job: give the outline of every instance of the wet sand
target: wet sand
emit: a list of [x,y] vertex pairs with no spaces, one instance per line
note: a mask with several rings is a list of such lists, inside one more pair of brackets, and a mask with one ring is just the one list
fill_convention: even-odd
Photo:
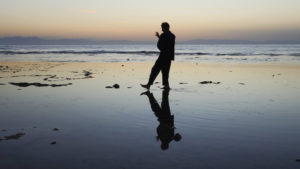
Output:
[[[297,161],[300,157],[299,139],[300,123],[300,85],[300,66],[287,64],[218,64],[172,63],[170,75],[170,82],[172,89],[167,93],[161,89],[161,74],[147,95],[139,95],[146,91],[140,87],[139,83],[146,83],[153,63],[76,63],[34,62],[0,62],[0,150],[0,168],[24,169],[29,168],[78,168],[179,168],[282,168],[296,168],[300,165]],[[161,103],[168,103],[170,110],[170,115],[159,115],[151,109],[153,97],[163,110]]]

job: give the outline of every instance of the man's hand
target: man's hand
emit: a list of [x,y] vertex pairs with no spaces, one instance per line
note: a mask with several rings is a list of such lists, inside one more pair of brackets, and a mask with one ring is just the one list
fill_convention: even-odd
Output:
[[155,35],[156,36],[159,38],[160,36],[158,32],[156,32]]

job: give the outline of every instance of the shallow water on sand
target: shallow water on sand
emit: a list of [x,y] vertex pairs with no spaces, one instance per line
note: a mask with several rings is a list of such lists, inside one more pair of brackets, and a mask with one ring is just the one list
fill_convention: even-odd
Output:
[[[160,84],[155,84],[151,91],[158,104],[169,102],[170,111],[174,118],[174,125],[170,116],[163,118],[152,111],[150,102],[146,95],[139,95],[144,91],[138,84],[147,80],[147,71],[151,68],[151,64],[143,64],[139,66],[132,64],[126,65],[122,69],[119,64],[91,69],[95,78],[72,80],[72,85],[64,87],[19,87],[8,84],[11,82],[20,82],[26,80],[33,83],[38,79],[5,77],[0,79],[5,85],[0,85],[1,94],[0,99],[0,139],[0,168],[24,169],[29,168],[66,168],[78,169],[87,168],[154,168],[221,168],[242,169],[249,168],[299,168],[300,164],[295,160],[300,158],[299,138],[300,124],[300,116],[299,109],[300,91],[298,75],[300,68],[265,67],[261,66],[244,68],[232,66],[203,66],[199,68],[195,65],[183,65],[178,63],[173,65],[171,75],[172,90],[168,93],[159,88]],[[26,133],[18,139],[5,139],[5,137],[17,133]],[[212,80],[221,84],[198,84],[206,80]],[[120,85],[119,89],[104,88],[115,83]],[[67,72],[56,68],[57,75]],[[73,66],[71,70],[76,69],[80,72],[82,69]],[[168,146],[162,144],[162,140],[167,140]],[[174,137],[177,133],[181,136],[181,140]],[[157,82],[162,81],[159,76]],[[52,131],[57,127],[59,131]]]

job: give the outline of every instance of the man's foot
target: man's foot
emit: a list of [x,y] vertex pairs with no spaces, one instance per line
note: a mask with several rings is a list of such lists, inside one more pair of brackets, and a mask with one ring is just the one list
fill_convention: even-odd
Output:
[[145,91],[147,92],[143,92],[139,95],[147,95],[147,96],[151,94],[149,90]]
[[151,89],[150,88],[150,85],[146,84],[147,85],[141,84],[140,83],[141,87],[148,89],[147,90]]
[[168,86],[164,86],[162,89],[166,90],[170,90],[171,89],[169,85]]

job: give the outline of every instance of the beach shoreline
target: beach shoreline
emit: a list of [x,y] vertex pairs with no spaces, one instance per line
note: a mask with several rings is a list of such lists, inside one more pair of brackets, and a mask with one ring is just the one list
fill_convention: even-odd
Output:
[[[171,90],[166,93],[162,88],[160,74],[147,95],[140,95],[146,91],[139,85],[147,81],[154,62],[115,62],[111,63],[103,62],[71,62],[0,62],[0,117],[1,121],[0,128],[0,167],[16,169],[35,168],[57,168],[57,164],[62,168],[130,168],[137,169],[143,166],[147,168],[154,168],[172,167],[176,169],[185,168],[198,168],[210,166],[212,168],[231,168],[235,169],[244,168],[294,168],[299,165],[296,161],[299,157],[299,139],[298,135],[300,115],[299,110],[300,90],[299,83],[300,65],[286,64],[212,64],[172,62],[170,74],[170,82]],[[159,105],[167,101],[170,107],[171,120],[173,124],[172,128],[167,136],[179,133],[182,138],[170,140],[167,150],[162,150],[158,130],[164,125],[154,112],[147,96],[156,99]]]

